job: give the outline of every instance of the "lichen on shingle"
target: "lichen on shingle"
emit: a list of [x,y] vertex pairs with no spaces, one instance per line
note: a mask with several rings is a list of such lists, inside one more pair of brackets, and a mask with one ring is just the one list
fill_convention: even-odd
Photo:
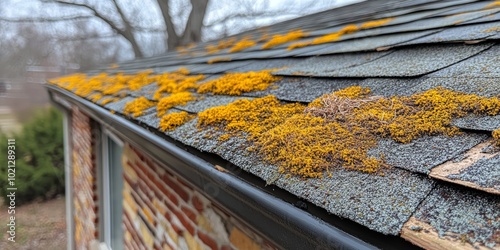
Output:
[[414,216],[421,221],[430,224],[437,232],[440,237],[448,236],[475,246],[480,245],[492,248],[500,244],[499,234],[500,228],[500,200],[498,196],[477,191],[464,189],[459,187],[451,187],[439,185],[431,193],[422,203]]

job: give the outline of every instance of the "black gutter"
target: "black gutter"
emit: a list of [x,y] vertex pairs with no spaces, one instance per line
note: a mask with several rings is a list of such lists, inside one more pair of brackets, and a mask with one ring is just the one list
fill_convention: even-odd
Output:
[[68,101],[84,111],[93,118],[121,137],[126,138],[129,143],[145,152],[161,163],[169,167],[175,172],[201,190],[205,190],[212,200],[231,212],[238,218],[244,221],[255,230],[259,232],[278,246],[287,249],[375,249],[377,248],[339,229],[334,227],[294,206],[262,191],[257,188],[230,175],[214,169],[212,164],[199,158],[120,116],[111,114],[109,110],[103,108],[70,92],[47,84],[51,101],[60,104],[61,100]]

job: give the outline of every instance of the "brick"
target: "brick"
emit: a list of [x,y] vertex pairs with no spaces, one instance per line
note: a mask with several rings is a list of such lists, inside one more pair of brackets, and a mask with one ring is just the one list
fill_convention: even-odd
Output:
[[173,248],[166,243],[164,243],[162,247],[163,247],[163,250],[172,250],[175,248]]
[[156,250],[162,250],[163,249],[160,243],[155,241],[153,245],[153,249]]
[[213,250],[218,249],[218,245],[217,242],[208,235],[200,231],[197,232],[198,237],[202,242],[208,246]]
[[179,202],[178,198],[161,183],[158,183],[157,187],[158,187],[165,196],[177,206],[179,205]]
[[196,220],[197,216],[195,212],[190,208],[182,205],[181,208],[182,212],[192,221],[195,223],[197,222]]
[[143,241],[146,248],[151,249],[153,246],[154,239],[154,235],[152,233],[149,229],[144,222],[140,221],[139,225],[140,237]]
[[173,189],[175,193],[176,193],[186,202],[188,202],[189,198],[189,194],[180,186],[176,183],[168,175],[164,175],[163,174],[162,179],[167,185],[168,186]]
[[197,211],[201,213],[204,209],[204,205],[197,195],[194,195],[191,200],[193,205]]
[[186,232],[185,231],[184,235],[183,235],[190,250],[203,250],[203,247],[200,242],[193,237],[193,236]]
[[160,202],[157,198],[154,198],[152,203],[155,209],[155,211],[162,215],[166,213],[167,212],[163,205]]
[[143,214],[144,214],[147,221],[148,222],[152,225],[155,225],[155,220],[152,213],[150,209],[146,207],[143,207],[142,210]]
[[191,235],[194,235],[195,232],[195,228],[194,227],[188,219],[180,212],[176,210],[173,210],[174,213],[179,220],[186,229]]
[[184,229],[179,226],[175,223],[170,224],[172,225],[172,228],[174,232],[178,235],[182,235],[182,234],[184,231]]
[[258,250],[262,249],[261,248],[257,242],[256,242],[244,233],[238,228],[237,227],[233,227],[231,231],[230,237],[229,239],[233,246],[234,246],[238,249]]

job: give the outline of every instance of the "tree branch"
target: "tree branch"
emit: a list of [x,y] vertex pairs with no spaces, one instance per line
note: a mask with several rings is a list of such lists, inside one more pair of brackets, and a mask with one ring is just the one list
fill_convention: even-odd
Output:
[[64,17],[60,17],[40,18],[23,18],[15,19],[0,17],[0,21],[15,23],[47,23],[65,21],[71,21],[85,19],[89,19],[94,17],[96,16],[62,16]]
[[115,0],[113,2],[125,26],[125,29],[118,28],[118,25],[108,18],[100,13],[93,7],[89,5],[81,3],[68,2],[61,0],[42,0],[45,2],[49,2],[56,3],[61,5],[74,6],[86,9],[92,12],[92,14],[103,21],[110,26],[110,28],[114,30],[128,41],[129,41],[133,49],[136,56],[141,58],[143,55],[139,48],[139,46],[133,35],[132,31],[130,29],[130,25],[124,17],[123,13],[117,4]]
[[197,42],[201,41],[201,31],[203,27],[203,22],[206,12],[208,4],[208,0],[190,0],[191,2],[192,8],[187,21],[186,26],[182,35],[181,44],[187,44],[193,42]]
[[130,41],[131,44],[134,51],[135,55],[139,57],[143,57],[143,54],[136,39],[135,38],[132,29],[132,27],[129,21],[122,10],[119,6],[116,0],[113,0],[114,5],[125,27],[123,31],[124,35],[125,38]]
[[[239,13],[228,15],[224,17],[214,21],[208,24],[204,24],[204,27],[209,28],[231,20],[234,19],[240,18],[245,19],[253,19],[257,17],[276,17],[276,15],[281,12],[271,12],[263,11],[265,12],[249,13]],[[301,12],[296,12],[298,13],[291,13],[281,14],[281,16],[299,16]]]
[[172,18],[169,12],[169,0],[157,0],[157,2],[159,6],[165,23],[167,35],[167,39],[166,44],[169,49],[170,49],[174,48],[178,46],[179,37],[175,31],[175,29],[174,25],[172,21]]

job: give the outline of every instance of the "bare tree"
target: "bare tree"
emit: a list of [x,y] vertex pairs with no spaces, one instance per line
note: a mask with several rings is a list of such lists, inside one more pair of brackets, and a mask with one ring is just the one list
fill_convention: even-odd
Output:
[[203,22],[208,4],[208,0],[190,0],[192,7],[186,24],[184,30],[181,35],[178,35],[175,30],[173,23],[172,18],[169,12],[169,0],[157,0],[162,13],[163,18],[165,22],[167,34],[167,48],[171,49],[181,45],[185,45],[193,42],[197,42],[201,41],[201,33],[203,25]]
[[[287,6],[280,9],[269,8],[269,1],[259,1],[237,0],[230,1],[190,0],[146,0],[142,1],[126,0],[31,0],[39,1],[49,8],[55,7],[64,15],[54,16],[55,11],[48,11],[37,18],[10,18],[0,17],[0,21],[15,23],[24,22],[37,23],[52,27],[61,22],[88,22],[103,27],[100,31],[89,34],[78,34],[82,36],[64,32],[57,32],[66,34],[58,39],[62,40],[107,39],[111,37],[120,37],[129,44],[134,57],[141,57],[158,53],[195,42],[200,42],[205,37],[215,38],[239,31],[257,26],[257,22],[251,20],[266,18],[272,22],[278,20],[283,20],[283,17],[292,17],[304,14],[304,7],[311,8],[318,0],[299,1],[300,5],[294,1],[288,2]],[[161,39],[162,43],[154,42],[148,43],[148,39]],[[207,11],[211,11],[210,18],[207,19]],[[148,45],[155,44],[154,48]]]

